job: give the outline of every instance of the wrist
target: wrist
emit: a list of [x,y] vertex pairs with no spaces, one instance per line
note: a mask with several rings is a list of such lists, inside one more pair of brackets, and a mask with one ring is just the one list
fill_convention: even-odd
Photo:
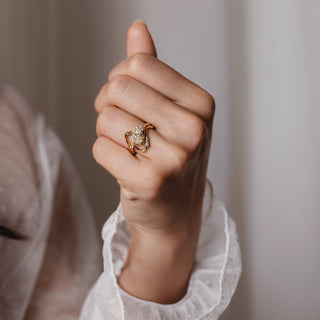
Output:
[[120,287],[125,291],[139,298],[165,304],[176,302],[182,298],[186,293],[190,276],[194,265],[196,249],[198,240],[201,216],[193,225],[185,225],[168,232],[151,232],[143,229],[131,227],[131,240],[127,258],[118,280]]

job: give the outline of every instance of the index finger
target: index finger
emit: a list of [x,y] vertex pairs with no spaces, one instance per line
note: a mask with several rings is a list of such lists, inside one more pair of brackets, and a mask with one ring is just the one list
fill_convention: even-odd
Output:
[[210,94],[196,84],[189,80],[172,68],[152,55],[141,53],[137,53],[125,60],[124,60],[112,69],[109,74],[109,81],[116,75],[128,75],[136,79],[162,94],[171,100],[175,103],[188,109],[199,116],[204,119],[209,119],[212,113],[212,110],[208,110],[208,101],[214,105],[214,101]]

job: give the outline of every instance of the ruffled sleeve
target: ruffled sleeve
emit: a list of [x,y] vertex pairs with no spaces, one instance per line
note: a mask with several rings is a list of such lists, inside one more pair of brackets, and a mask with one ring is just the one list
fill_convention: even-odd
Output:
[[112,214],[103,227],[102,235],[104,240],[103,254],[104,262],[104,271],[89,294],[83,307],[80,319],[106,320],[110,319],[129,320],[154,319],[191,320],[218,319],[228,305],[235,291],[241,272],[241,261],[239,245],[235,223],[229,216],[222,202],[213,196],[212,184],[207,180],[202,216],[202,222],[196,256],[196,262],[189,283],[186,295],[177,303],[165,305],[139,299],[130,295],[122,290],[117,283],[117,278],[125,261],[130,241],[130,232],[123,215],[120,203],[116,211]]

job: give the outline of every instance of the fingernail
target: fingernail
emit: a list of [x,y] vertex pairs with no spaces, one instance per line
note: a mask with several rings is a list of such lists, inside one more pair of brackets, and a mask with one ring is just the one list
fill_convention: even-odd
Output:
[[136,21],[135,19],[133,23],[139,22],[145,24],[145,22],[141,19],[136,19]]

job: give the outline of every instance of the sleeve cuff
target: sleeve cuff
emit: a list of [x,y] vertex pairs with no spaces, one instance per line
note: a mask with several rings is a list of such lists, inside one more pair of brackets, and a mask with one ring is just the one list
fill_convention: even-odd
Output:
[[202,216],[202,222],[196,256],[196,262],[189,283],[187,294],[177,303],[165,305],[137,298],[123,291],[117,284],[117,278],[125,261],[130,241],[130,232],[123,215],[120,204],[104,225],[102,233],[104,241],[103,253],[104,261],[104,271],[94,289],[95,301],[103,319],[109,319],[110,315],[115,319],[127,320],[146,319],[168,319],[172,320],[185,319],[199,320],[210,319],[217,319],[227,307],[235,291],[241,272],[241,261],[239,243],[235,223],[229,216],[222,202],[214,197],[211,182],[207,180]]

